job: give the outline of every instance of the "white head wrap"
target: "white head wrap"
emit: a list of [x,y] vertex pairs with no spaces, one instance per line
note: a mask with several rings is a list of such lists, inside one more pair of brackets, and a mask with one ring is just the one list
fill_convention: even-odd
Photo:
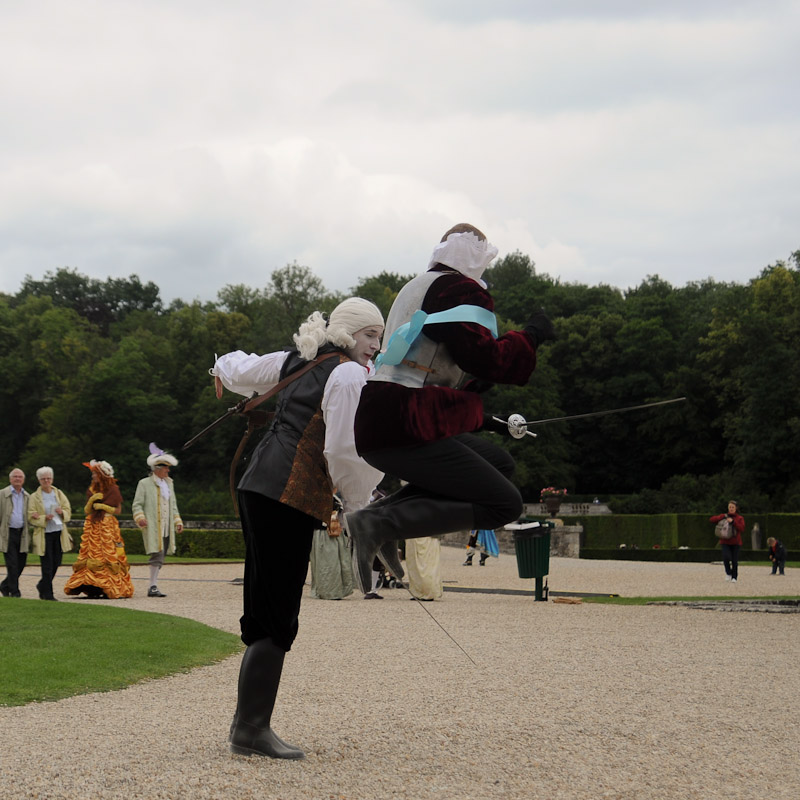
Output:
[[435,247],[429,264],[428,269],[439,263],[446,265],[471,278],[486,289],[486,285],[481,277],[488,265],[498,255],[498,249],[485,239],[481,240],[474,232],[455,232],[448,235],[445,240]]
[[315,312],[309,316],[306,322],[301,325],[297,334],[293,337],[300,356],[305,360],[313,360],[321,346],[328,343],[345,350],[356,346],[352,334],[369,326],[383,328],[385,324],[382,314],[376,305],[365,299],[354,297],[341,302],[333,311],[327,322],[320,312]]

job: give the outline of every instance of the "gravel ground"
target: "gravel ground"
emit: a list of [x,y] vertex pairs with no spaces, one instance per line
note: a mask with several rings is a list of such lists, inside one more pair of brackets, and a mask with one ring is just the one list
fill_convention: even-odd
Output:
[[[240,655],[208,667],[115,691],[1,710],[0,795],[4,798],[92,798],[269,798],[295,800],[588,798],[747,798],[796,799],[800,783],[798,695],[800,691],[800,614],[722,613],[672,606],[612,606],[534,601],[530,594],[446,592],[442,602],[418,604],[402,589],[384,590],[384,601],[364,602],[358,594],[340,602],[304,599],[299,638],[289,656],[272,724],[282,737],[306,749],[306,761],[288,762],[230,756],[226,745]],[[725,583],[721,565],[660,564],[552,559],[549,583],[553,592],[618,594],[623,596],[800,594],[800,570],[771,578],[768,566],[743,568],[738,584]],[[166,565],[159,586],[169,597],[160,600],[144,597],[146,567],[133,567],[136,596],[128,601],[98,601],[188,617],[236,633],[241,589],[229,582],[242,574],[242,565],[188,566]],[[532,590],[534,581],[518,579],[513,555],[492,559],[486,567],[462,568],[463,550],[447,547],[442,550],[445,587]],[[36,570],[26,569],[21,581],[23,596],[35,597]],[[457,640],[469,659],[430,617],[429,612]],[[63,585],[68,571],[63,567],[57,585]]]

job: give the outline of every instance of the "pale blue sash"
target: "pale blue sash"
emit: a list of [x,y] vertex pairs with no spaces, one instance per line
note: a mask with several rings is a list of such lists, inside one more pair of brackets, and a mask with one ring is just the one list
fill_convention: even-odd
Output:
[[391,366],[399,365],[407,354],[412,344],[417,338],[425,325],[438,323],[457,322],[472,322],[489,329],[493,337],[497,338],[497,324],[495,314],[487,309],[474,305],[464,304],[443,311],[429,314],[421,310],[415,311],[409,322],[404,324],[395,330],[383,352],[379,354],[375,360],[376,370],[384,364]]

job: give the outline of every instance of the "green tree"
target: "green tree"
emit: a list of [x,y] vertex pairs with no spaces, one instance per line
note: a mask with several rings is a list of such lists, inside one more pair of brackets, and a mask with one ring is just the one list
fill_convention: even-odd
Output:
[[411,275],[405,276],[384,271],[376,276],[362,279],[351,289],[351,295],[363,298],[375,303],[381,311],[386,320],[392,305],[401,288],[415,276]]
[[772,497],[779,503],[784,502],[794,479],[796,454],[800,445],[800,364],[797,345],[800,335],[800,271],[780,261],[763,271],[762,275],[752,282],[736,307],[722,310],[715,315],[702,357],[719,390],[719,405],[722,428],[727,445],[726,466],[735,475],[739,493],[760,492]]
[[55,306],[71,308],[84,318],[97,325],[103,333],[107,333],[112,322],[119,321],[133,310],[149,310],[160,311],[162,307],[158,287],[152,281],[143,285],[137,275],[132,275],[125,279],[108,278],[104,281],[93,279],[67,268],[60,268],[54,272],[47,272],[43,280],[37,281],[27,275],[15,300],[21,303],[27,296],[50,297]]
[[[6,423],[0,429],[0,450],[10,465],[18,462],[28,442],[40,428],[42,412],[66,391],[72,376],[99,355],[108,351],[105,343],[92,326],[71,309],[55,307],[51,298],[28,296],[12,308],[7,301],[0,302],[0,331],[4,344],[0,357],[0,370],[5,378],[0,383],[0,416]],[[30,464],[24,467],[29,472]]]

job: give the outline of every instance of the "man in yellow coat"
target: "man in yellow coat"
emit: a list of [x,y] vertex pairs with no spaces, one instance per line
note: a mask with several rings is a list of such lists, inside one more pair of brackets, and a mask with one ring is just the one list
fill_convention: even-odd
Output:
[[146,459],[152,473],[138,482],[132,506],[133,518],[142,531],[145,552],[150,555],[149,564],[149,584],[148,597],[166,597],[158,588],[157,579],[166,554],[175,554],[176,534],[182,533],[183,525],[177,505],[173,481],[169,476],[170,467],[177,466],[178,462],[174,456],[159,449],[154,443],[150,443],[150,456]]

